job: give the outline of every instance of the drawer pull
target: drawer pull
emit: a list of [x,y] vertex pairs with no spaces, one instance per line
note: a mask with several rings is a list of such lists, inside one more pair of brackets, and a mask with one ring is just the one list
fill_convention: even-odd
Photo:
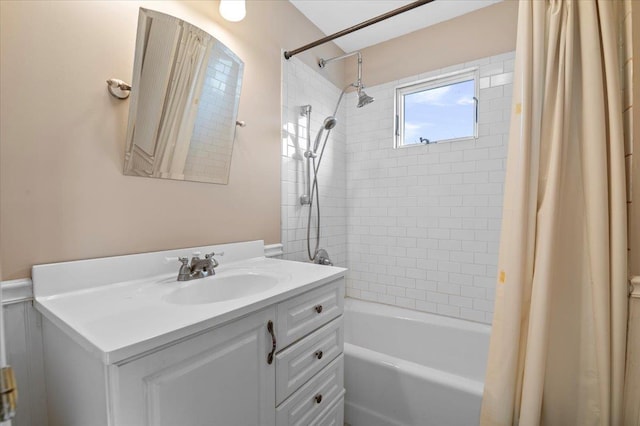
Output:
[[315,352],[315,355],[318,360],[322,359],[323,355],[323,352],[320,350]]
[[321,403],[322,399],[322,395],[320,394],[319,394],[314,397],[316,403]]
[[267,329],[272,339],[272,349],[267,358],[267,362],[270,366],[271,365],[273,361],[275,350],[276,352],[276,339],[273,326],[273,321],[269,320],[267,325]]
[[320,314],[322,312],[323,308],[323,306],[321,305],[316,305],[314,308],[317,313]]

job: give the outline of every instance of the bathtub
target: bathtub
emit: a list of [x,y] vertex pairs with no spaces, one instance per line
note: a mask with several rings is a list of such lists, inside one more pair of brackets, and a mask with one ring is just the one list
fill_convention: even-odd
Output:
[[491,326],[477,323],[347,298],[345,302],[344,326],[345,330],[345,422],[352,426],[469,426],[478,425]]

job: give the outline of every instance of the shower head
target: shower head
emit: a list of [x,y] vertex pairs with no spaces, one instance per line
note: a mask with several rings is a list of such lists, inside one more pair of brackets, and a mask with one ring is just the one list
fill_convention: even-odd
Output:
[[360,108],[373,102],[374,102],[374,98],[368,95],[364,92],[363,87],[364,86],[360,85],[357,90],[358,96],[358,100],[357,107]]

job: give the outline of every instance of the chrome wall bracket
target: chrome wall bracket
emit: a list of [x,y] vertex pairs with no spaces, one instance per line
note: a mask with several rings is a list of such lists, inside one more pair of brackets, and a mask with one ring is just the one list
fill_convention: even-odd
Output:
[[119,99],[127,99],[130,95],[131,89],[132,89],[131,85],[121,80],[112,78],[105,81],[108,86],[108,90],[111,95]]
[[305,195],[300,196],[300,201],[301,205],[306,205],[310,204],[310,196],[305,194]]

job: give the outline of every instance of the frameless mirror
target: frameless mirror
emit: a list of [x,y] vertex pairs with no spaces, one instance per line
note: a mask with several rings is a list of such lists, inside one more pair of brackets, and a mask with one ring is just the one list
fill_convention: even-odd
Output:
[[229,175],[244,64],[234,53],[208,33],[180,19],[154,11],[141,8],[139,14],[125,157],[124,173],[128,175],[227,184]]

